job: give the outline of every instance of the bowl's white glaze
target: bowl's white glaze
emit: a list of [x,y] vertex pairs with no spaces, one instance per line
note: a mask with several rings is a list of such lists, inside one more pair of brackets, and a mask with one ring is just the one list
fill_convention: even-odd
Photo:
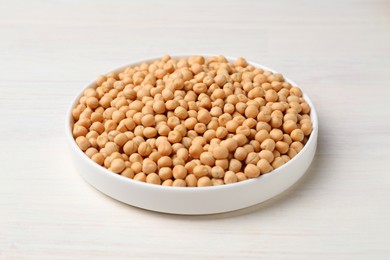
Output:
[[[311,115],[313,130],[308,141],[302,150],[290,161],[276,170],[256,178],[245,181],[227,185],[208,187],[168,187],[140,182],[118,175],[95,163],[83,152],[79,149],[72,135],[73,120],[70,112],[76,105],[83,92],[86,88],[96,86],[94,82],[83,88],[74,100],[69,108],[66,120],[66,132],[72,156],[77,169],[84,179],[98,190],[115,199],[128,204],[141,208],[159,212],[191,215],[221,213],[241,209],[267,200],[286,190],[302,177],[310,165],[316,152],[318,133],[318,120],[315,108],[308,96],[304,94],[304,98],[311,108]],[[133,62],[113,71],[118,72],[129,66],[133,66],[145,62],[149,62],[158,59],[158,57]],[[253,62],[247,62],[256,67],[271,71],[273,70]],[[191,55],[172,55],[173,59]],[[231,62],[236,58],[226,57]],[[296,84],[286,78],[286,80],[296,86]],[[202,55],[206,57],[215,55]]]

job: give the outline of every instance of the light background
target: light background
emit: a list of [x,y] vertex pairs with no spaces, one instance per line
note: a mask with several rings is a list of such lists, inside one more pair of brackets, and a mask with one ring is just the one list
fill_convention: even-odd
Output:
[[[390,1],[384,1],[186,1],[4,1],[0,2],[0,259],[95,259],[162,258],[213,259],[220,258],[245,259],[389,259],[390,255],[390,104]],[[262,204],[236,212],[207,216],[178,216],[155,213],[131,207],[108,198],[94,189],[80,178],[70,160],[64,130],[66,110],[75,94],[98,75],[143,57],[187,52],[194,53],[211,53],[245,57],[281,72],[299,84],[315,103],[320,119],[319,145],[315,159],[305,178],[290,190],[277,198]]]

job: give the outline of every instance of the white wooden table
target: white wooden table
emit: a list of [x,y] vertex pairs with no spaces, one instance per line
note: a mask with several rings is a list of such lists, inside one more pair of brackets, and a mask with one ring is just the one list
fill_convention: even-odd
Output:
[[[243,259],[390,259],[390,1],[385,1],[193,1],[186,3],[179,1],[79,1],[4,1],[0,2],[0,236],[0,259],[97,259],[162,258],[213,259],[220,258]],[[180,216],[155,213],[135,208],[115,201],[98,192],[81,179],[70,160],[64,130],[65,112],[75,94],[98,75],[142,57],[185,52],[220,54],[245,57],[280,71],[300,85],[316,104],[320,121],[319,145],[315,159],[305,178],[287,192],[266,203],[232,213],[207,216]]]

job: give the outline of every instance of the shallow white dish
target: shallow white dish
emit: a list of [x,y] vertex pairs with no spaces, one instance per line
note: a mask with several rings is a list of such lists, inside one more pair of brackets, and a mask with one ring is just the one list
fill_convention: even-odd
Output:
[[[73,120],[71,114],[72,109],[76,104],[86,88],[96,86],[94,82],[83,88],[74,100],[68,111],[66,122],[66,132],[72,156],[77,169],[84,179],[98,190],[115,199],[133,206],[159,212],[191,215],[221,213],[245,208],[265,201],[279,194],[287,189],[302,177],[310,165],[316,152],[318,133],[318,120],[315,108],[308,96],[304,94],[303,97],[310,106],[313,129],[308,141],[304,147],[296,156],[283,166],[269,173],[256,178],[228,185],[208,187],[168,187],[140,182],[118,175],[95,163],[79,149],[72,135]],[[133,62],[114,71],[120,71],[129,66],[133,66],[145,62],[149,62],[158,59],[158,57]],[[247,62],[252,65],[269,71],[273,70],[253,62]],[[178,58],[191,55],[177,55],[171,57]],[[231,62],[236,58],[226,57]],[[291,84],[297,85],[286,78]],[[208,57],[212,55],[202,55]]]

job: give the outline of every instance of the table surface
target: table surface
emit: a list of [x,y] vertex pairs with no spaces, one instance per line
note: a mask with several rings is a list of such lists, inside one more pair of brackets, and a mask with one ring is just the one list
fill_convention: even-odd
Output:
[[[385,1],[194,1],[186,3],[181,1],[72,1],[0,1],[0,8],[0,209],[0,259],[81,259],[176,258],[203,259],[227,258],[238,259],[390,259],[390,159],[388,151],[390,147],[390,1]],[[123,204],[103,195],[83,181],[71,161],[64,132],[65,113],[76,93],[98,75],[134,60],[149,56],[160,56],[167,53],[212,53],[244,57],[273,68],[299,83],[315,104],[319,115],[320,131],[317,154],[305,177],[291,189],[270,201],[245,209],[229,213],[203,216],[183,216],[155,213]]]

